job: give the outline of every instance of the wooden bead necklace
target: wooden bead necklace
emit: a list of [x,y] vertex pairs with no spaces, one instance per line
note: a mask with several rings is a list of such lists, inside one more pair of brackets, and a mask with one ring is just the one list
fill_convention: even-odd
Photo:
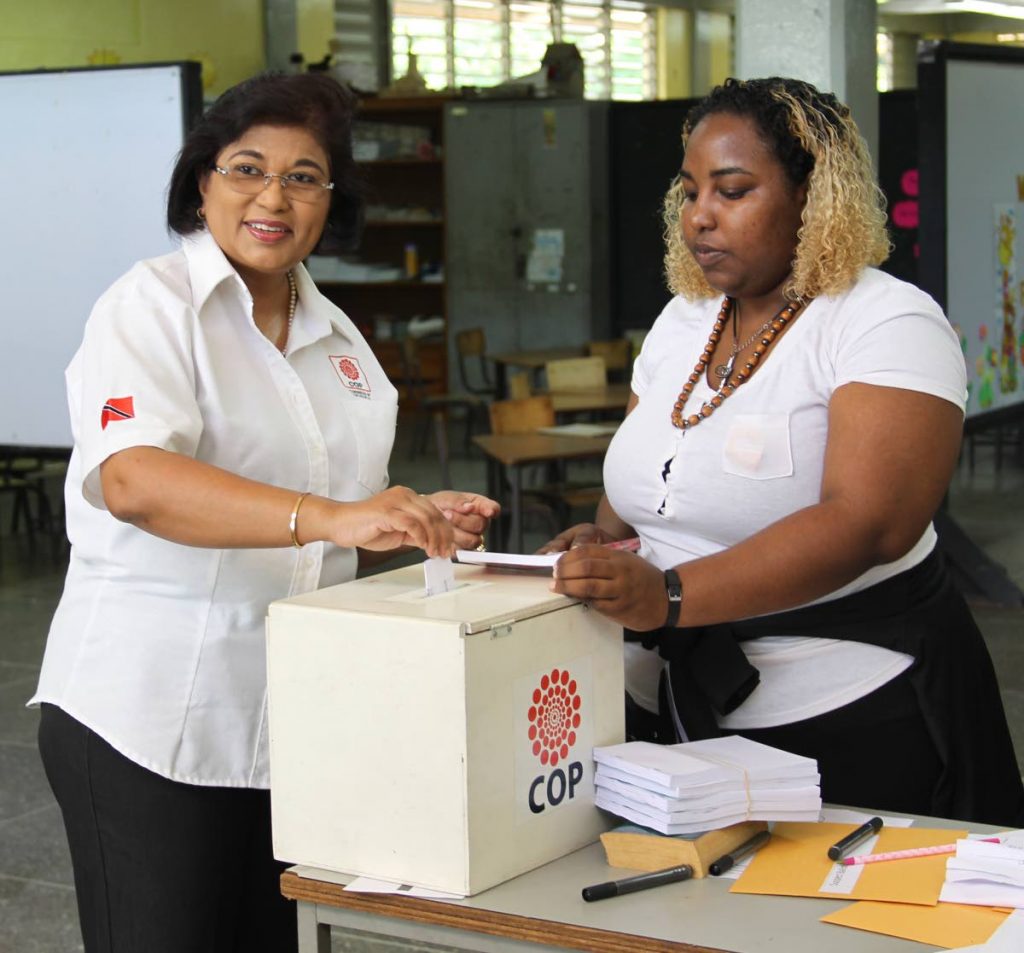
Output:
[[693,371],[684,384],[672,409],[671,419],[674,426],[685,431],[695,426],[708,417],[740,386],[748,380],[759,362],[778,335],[795,316],[804,301],[789,302],[758,332],[764,334],[749,358],[735,375],[735,384],[730,379],[735,353],[730,357],[718,389],[709,401],[703,402],[698,413],[683,417],[683,410],[696,383],[705,375],[713,354],[734,306],[733,299],[726,297],[715,321],[707,343]]

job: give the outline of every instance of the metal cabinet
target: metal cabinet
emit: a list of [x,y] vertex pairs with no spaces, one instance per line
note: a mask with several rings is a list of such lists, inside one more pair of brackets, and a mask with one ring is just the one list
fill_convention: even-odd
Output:
[[445,108],[445,153],[449,341],[462,328],[483,327],[490,351],[577,345],[609,335],[608,104],[579,101],[503,102],[451,103]]

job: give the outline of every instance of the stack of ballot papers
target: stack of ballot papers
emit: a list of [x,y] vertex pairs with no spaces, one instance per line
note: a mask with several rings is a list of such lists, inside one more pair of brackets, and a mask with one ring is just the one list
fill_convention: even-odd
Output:
[[941,902],[1003,907],[1024,908],[1024,830],[999,835],[999,842],[968,838],[956,841],[956,853],[947,860],[945,881],[939,898]]
[[689,834],[722,828],[746,820],[818,821],[821,808],[820,781],[816,761],[735,736],[731,736],[669,746],[637,742],[595,748],[595,804],[611,813],[667,835]]

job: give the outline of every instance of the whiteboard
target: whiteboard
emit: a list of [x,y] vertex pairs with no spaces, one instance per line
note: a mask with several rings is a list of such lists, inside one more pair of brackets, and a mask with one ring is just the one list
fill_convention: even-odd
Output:
[[950,57],[946,62],[946,207],[947,315],[961,339],[967,365],[969,392],[967,415],[971,417],[1024,403],[1024,200],[1024,127],[1019,120],[1024,99],[1024,63]]
[[71,440],[63,373],[80,342],[85,322],[97,297],[136,261],[172,250],[176,244],[166,229],[166,188],[190,116],[201,106],[197,64],[176,64],[28,73],[0,73],[0,128],[5,132],[0,158],[6,221],[0,231],[0,266],[6,303],[2,319],[3,345],[0,355],[0,445],[70,448]]

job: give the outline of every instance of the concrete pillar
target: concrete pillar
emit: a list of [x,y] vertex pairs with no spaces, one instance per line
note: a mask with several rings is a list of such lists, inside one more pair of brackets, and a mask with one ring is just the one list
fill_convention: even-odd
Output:
[[876,0],[736,0],[736,75],[741,78],[755,78],[775,75],[804,79],[824,91],[829,91],[848,104],[877,164],[878,120],[878,96],[876,86],[876,45],[877,11]]
[[265,38],[266,68],[273,70],[288,70],[290,56],[299,49],[297,19],[296,0],[263,0]]
[[917,44],[921,37],[917,34],[899,33],[892,33],[893,77],[892,89],[913,89],[917,87]]

